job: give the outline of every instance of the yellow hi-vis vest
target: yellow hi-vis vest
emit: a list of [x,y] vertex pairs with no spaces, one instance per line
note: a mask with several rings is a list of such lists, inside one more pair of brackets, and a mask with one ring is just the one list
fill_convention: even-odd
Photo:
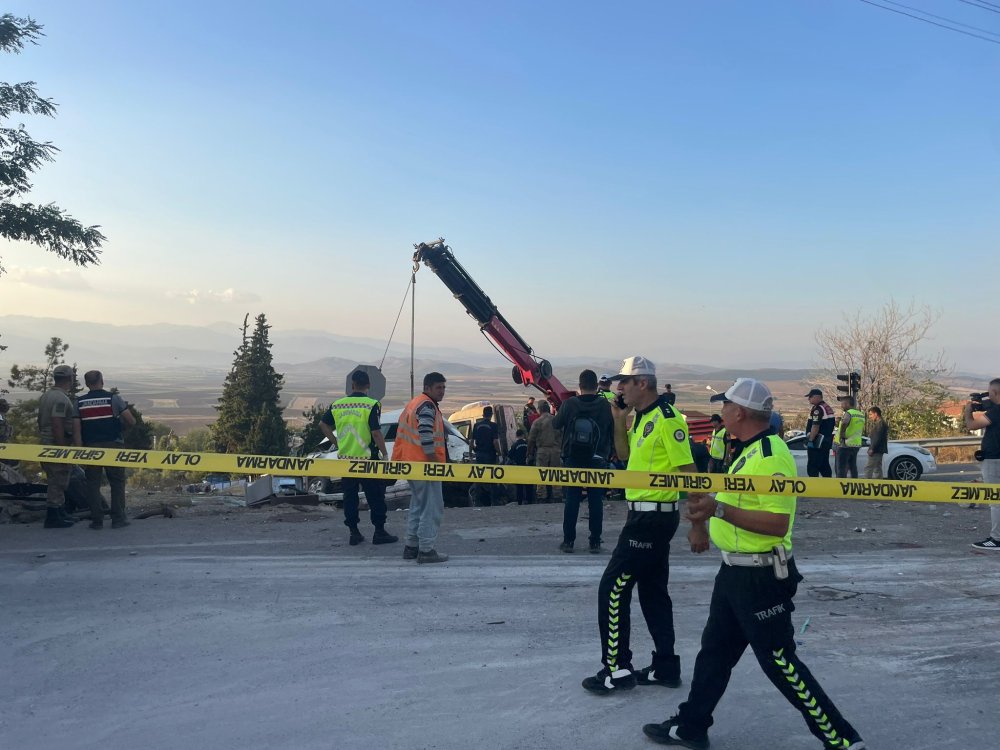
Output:
[[[790,554],[792,549],[791,537],[797,498],[793,496],[767,495],[752,492],[718,492],[716,498],[717,502],[748,510],[761,510],[789,516],[788,530],[783,537],[770,536],[741,529],[722,519],[715,517],[709,519],[709,531],[712,542],[721,550],[737,553],[764,553],[781,543]],[[795,462],[785,442],[777,435],[767,435],[746,446],[730,468],[728,474],[769,477],[773,476],[795,478],[797,474]]]
[[723,427],[712,434],[709,451],[710,457],[717,460],[722,460],[725,456],[725,445],[726,429]]
[[334,402],[330,407],[337,433],[338,457],[369,459],[371,455],[372,434],[369,425],[371,411],[378,405],[378,401],[366,396],[347,396]]
[[850,421],[844,429],[844,442],[847,447],[860,447],[862,444],[862,437],[864,430],[866,419],[865,414],[856,408],[848,409],[846,413],[850,415]]
[[[694,463],[690,447],[687,424],[681,413],[676,410],[662,396],[643,413],[636,413],[632,427],[627,436],[629,444],[628,470],[633,471],[663,473],[675,472],[679,467]],[[627,488],[626,499],[632,501],[659,502],[676,502],[679,498],[679,491],[673,490]]]

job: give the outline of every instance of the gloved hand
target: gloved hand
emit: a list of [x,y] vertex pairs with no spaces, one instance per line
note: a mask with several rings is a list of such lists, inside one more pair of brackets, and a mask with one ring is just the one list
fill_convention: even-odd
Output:
[[808,449],[814,449],[818,446],[812,441],[807,441],[806,445]]

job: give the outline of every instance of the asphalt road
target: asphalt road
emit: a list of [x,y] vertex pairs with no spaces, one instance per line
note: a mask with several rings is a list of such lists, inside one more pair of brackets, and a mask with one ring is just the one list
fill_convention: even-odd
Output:
[[[641,723],[666,719],[686,692],[648,687],[603,699],[584,693],[579,681],[599,668],[595,591],[608,554],[558,554],[560,505],[545,506],[447,510],[439,548],[454,555],[445,565],[422,566],[402,561],[400,545],[349,547],[337,511],[240,510],[137,521],[124,531],[44,530],[38,525],[0,527],[0,747],[33,750],[164,750],[272,748],[359,750],[552,749],[654,747],[641,735]],[[966,543],[982,533],[986,511],[923,504],[802,501],[797,521],[797,558],[804,574],[795,615],[800,654],[872,748],[918,750],[989,747],[1000,732],[996,688],[1000,675],[1000,638],[997,627],[999,557],[973,553]],[[710,735],[717,750],[792,750],[819,746],[747,656],[738,666]],[[672,588],[685,683],[689,682],[718,557],[693,555],[674,540]],[[636,605],[633,647],[641,664],[652,647]],[[624,517],[620,504],[608,507],[605,538],[612,540]],[[392,513],[389,527],[399,530],[404,513]]]

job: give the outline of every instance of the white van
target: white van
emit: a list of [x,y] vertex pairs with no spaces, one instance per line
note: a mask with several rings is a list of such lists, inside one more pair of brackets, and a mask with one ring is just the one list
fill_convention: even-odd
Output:
[[494,422],[498,425],[501,450],[501,458],[505,457],[509,449],[516,439],[516,432],[518,428],[515,418],[515,411],[513,406],[482,400],[467,404],[457,411],[449,416],[448,420],[463,436],[467,441],[471,441],[471,432],[476,422],[482,419],[484,407],[493,406],[494,414]]

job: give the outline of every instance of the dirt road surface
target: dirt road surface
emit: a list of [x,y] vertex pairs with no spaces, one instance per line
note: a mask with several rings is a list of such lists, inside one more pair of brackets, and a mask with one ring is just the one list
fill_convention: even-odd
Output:
[[[671,582],[685,686],[677,691],[650,686],[603,699],[584,692],[579,681],[600,668],[596,620],[596,585],[625,514],[620,503],[606,510],[604,554],[559,554],[561,505],[447,509],[439,547],[454,557],[445,565],[421,566],[401,560],[401,545],[348,547],[341,514],[333,509],[235,509],[216,497],[167,519],[138,520],[123,530],[44,530],[40,524],[0,526],[0,748],[133,750],[271,748],[362,750],[551,749],[653,747],[641,734],[642,723],[666,719],[686,695],[719,553],[694,556],[675,538]],[[941,505],[801,500],[796,524],[796,557],[804,575],[794,615],[800,654],[872,748],[920,750],[994,746],[1000,730],[996,685],[1000,682],[1000,555],[975,554],[967,544],[987,535],[987,510]],[[716,750],[793,750],[818,746],[799,717],[745,655],[716,714],[711,740]],[[633,624],[633,648],[642,667],[652,647],[636,603]],[[394,511],[388,527],[400,533],[406,512]]]

